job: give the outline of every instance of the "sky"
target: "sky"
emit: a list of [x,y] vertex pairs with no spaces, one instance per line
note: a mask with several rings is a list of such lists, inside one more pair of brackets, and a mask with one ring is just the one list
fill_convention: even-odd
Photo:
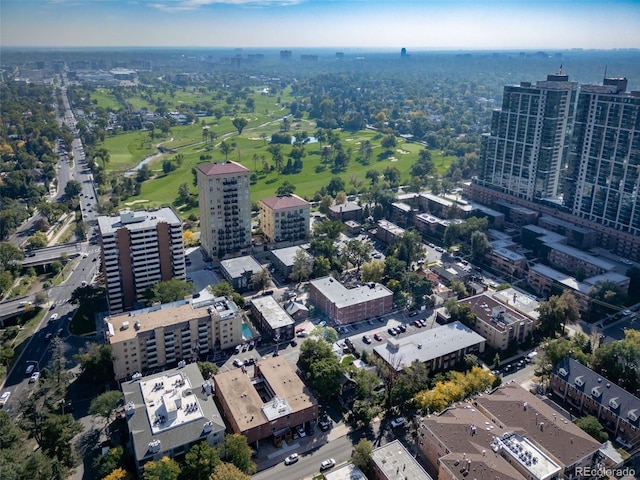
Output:
[[188,47],[279,48],[312,47],[341,48],[431,50],[523,50],[583,48],[587,49],[640,48],[640,0],[380,0],[0,0],[0,47]]

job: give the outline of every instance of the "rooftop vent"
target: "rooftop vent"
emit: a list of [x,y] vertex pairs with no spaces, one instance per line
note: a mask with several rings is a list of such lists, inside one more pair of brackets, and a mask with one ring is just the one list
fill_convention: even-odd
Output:
[[584,383],[583,376],[579,376],[575,378],[574,383],[579,387],[585,386],[584,385]]
[[136,321],[134,324],[135,331],[136,330],[140,330],[141,326],[141,325],[140,321]]
[[123,330],[127,330],[129,327],[129,323],[128,321],[124,321],[122,324],[122,325],[121,329]]
[[154,454],[159,452],[160,451],[161,441],[157,439],[152,441],[148,444],[149,451]]

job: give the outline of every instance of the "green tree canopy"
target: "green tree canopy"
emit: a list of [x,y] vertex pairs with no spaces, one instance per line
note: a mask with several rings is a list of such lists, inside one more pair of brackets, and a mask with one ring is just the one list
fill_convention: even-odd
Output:
[[217,466],[221,463],[217,449],[209,445],[205,440],[192,447],[185,456],[182,471],[184,478],[191,480],[209,480]]
[[95,382],[106,382],[112,380],[114,376],[113,367],[113,353],[110,345],[101,345],[94,343],[90,343],[85,353],[74,354],[74,358],[78,363],[81,370],[81,378],[86,381]]
[[192,283],[173,278],[175,279],[159,282],[147,288],[144,295],[148,300],[151,303],[159,302],[163,304],[172,302],[183,299],[185,296],[190,295],[195,292],[195,287]]
[[233,464],[223,462],[216,466],[213,473],[210,477],[210,480],[251,480],[250,476],[244,473]]
[[276,195],[280,196],[284,196],[293,194],[296,188],[296,186],[292,184],[287,180],[286,180],[280,185],[279,185],[276,191]]
[[231,463],[244,473],[248,475],[251,475],[256,472],[256,464],[251,460],[253,452],[247,443],[247,439],[244,435],[238,434],[233,434],[229,435],[226,435],[223,444],[220,448],[220,456],[227,462]]
[[546,301],[540,302],[537,309],[539,315],[540,327],[544,333],[551,335],[563,331],[565,324],[570,324],[577,323],[580,318],[579,308],[576,298],[569,290],[565,290],[560,296],[553,295]]
[[147,462],[144,467],[143,480],[178,480],[181,473],[180,465],[175,461],[166,456],[159,460]]
[[233,126],[237,129],[238,133],[238,134],[242,134],[243,129],[248,125],[248,120],[245,118],[239,117],[235,117],[232,121]]
[[593,437],[599,442],[604,442],[608,440],[608,435],[603,426],[596,417],[591,415],[587,415],[587,416],[580,418],[576,421],[576,425],[587,433]]
[[109,424],[116,409],[122,400],[123,396],[122,392],[118,390],[112,390],[103,393],[94,398],[91,402],[89,408],[89,414],[99,416],[105,419],[106,423]]
[[372,471],[371,467],[373,446],[371,442],[366,439],[361,439],[358,443],[354,448],[351,459],[355,466],[359,468],[366,475]]

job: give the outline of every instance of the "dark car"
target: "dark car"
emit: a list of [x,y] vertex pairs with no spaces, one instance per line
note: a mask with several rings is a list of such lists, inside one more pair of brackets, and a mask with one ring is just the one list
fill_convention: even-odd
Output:
[[369,335],[364,335],[362,338],[363,342],[367,344],[370,344],[371,342],[371,337],[367,336]]
[[393,336],[396,336],[397,334],[397,330],[396,332],[395,328],[389,328],[388,331],[389,334]]
[[413,311],[409,313],[408,316],[411,317],[417,316],[419,312],[417,311]]
[[407,328],[406,325],[402,324],[401,324],[396,327],[401,333],[402,333],[406,332]]

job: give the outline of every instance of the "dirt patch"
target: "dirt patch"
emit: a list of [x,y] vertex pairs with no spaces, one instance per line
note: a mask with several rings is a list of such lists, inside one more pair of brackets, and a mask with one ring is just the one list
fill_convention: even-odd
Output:
[[410,154],[410,152],[402,149],[396,149],[396,152],[400,154],[405,155]]
[[392,156],[387,159],[390,159],[388,160],[392,162],[396,162],[399,160],[394,156]]

